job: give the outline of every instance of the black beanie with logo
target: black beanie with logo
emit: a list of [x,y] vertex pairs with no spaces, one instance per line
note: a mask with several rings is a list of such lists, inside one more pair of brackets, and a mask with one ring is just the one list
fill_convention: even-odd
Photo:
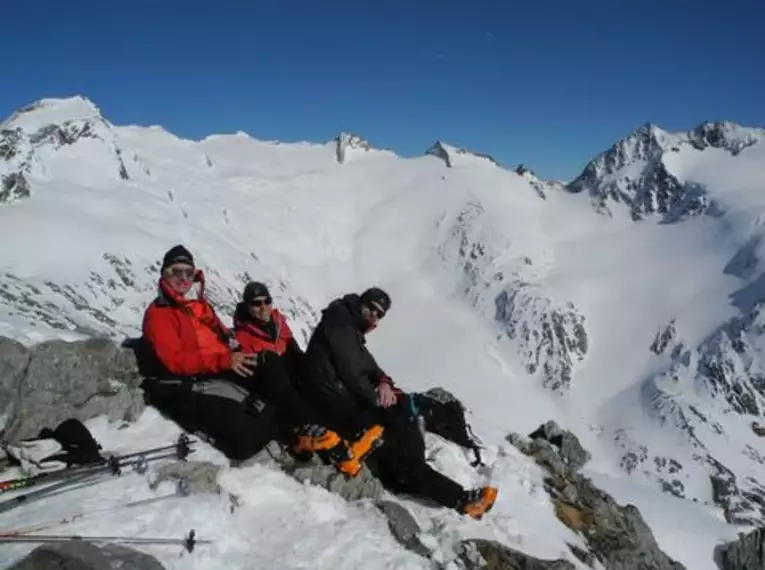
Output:
[[187,248],[182,245],[177,245],[167,251],[163,258],[161,270],[163,270],[177,263],[183,263],[194,266],[194,258]]
[[372,287],[363,292],[360,297],[361,303],[368,306],[372,303],[377,305],[386,313],[388,312],[391,306],[391,300],[389,295],[384,291],[377,287]]
[[245,287],[243,294],[243,302],[246,304],[250,304],[254,299],[263,297],[272,298],[266,285],[260,282],[250,282]]

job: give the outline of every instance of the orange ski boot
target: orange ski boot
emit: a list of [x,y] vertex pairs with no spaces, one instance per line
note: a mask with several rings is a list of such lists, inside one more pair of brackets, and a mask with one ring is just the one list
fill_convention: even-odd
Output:
[[311,425],[304,427],[298,431],[297,437],[296,452],[303,453],[321,452],[331,450],[344,443],[337,433],[322,426]]
[[361,469],[364,459],[373,451],[382,445],[383,441],[382,437],[384,429],[379,425],[374,425],[362,433],[360,437],[353,442],[349,442],[348,447],[350,454],[348,458],[336,462],[336,468],[349,477],[355,477]]
[[496,500],[498,493],[498,489],[493,487],[483,487],[483,488],[472,490],[467,493],[465,502],[461,506],[459,511],[479,521],[484,514],[491,510]]

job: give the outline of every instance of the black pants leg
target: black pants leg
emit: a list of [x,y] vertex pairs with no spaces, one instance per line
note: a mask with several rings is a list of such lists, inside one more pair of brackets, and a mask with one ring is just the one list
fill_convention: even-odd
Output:
[[252,393],[273,404],[277,408],[277,412],[283,421],[288,425],[296,427],[320,423],[317,415],[298,391],[282,358],[269,354],[258,367],[256,372],[252,378],[248,379],[246,386]]
[[368,463],[370,468],[391,491],[408,493],[429,498],[439,504],[451,508],[457,507],[463,498],[464,490],[462,486],[450,478],[432,468],[425,460],[425,444],[416,419],[400,406],[382,411],[378,414],[385,429],[383,436],[384,444],[372,454]]
[[273,407],[268,405],[261,411],[250,409],[244,403],[220,396],[194,392],[188,386],[178,385],[144,384],[147,401],[187,432],[201,432],[210,439],[212,444],[231,460],[244,460],[254,455],[279,435]]

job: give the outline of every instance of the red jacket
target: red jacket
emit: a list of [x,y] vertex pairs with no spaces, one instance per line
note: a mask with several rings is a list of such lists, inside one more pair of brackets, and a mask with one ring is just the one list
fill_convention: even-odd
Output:
[[231,369],[231,350],[228,343],[231,333],[223,324],[208,301],[204,298],[204,275],[199,270],[194,279],[200,283],[200,299],[187,300],[179,296],[161,278],[159,284],[160,294],[146,310],[143,321],[143,336],[149,342],[162,365],[172,374],[180,376],[190,376],[217,373]]
[[292,332],[284,316],[275,307],[271,312],[271,318],[274,328],[272,334],[261,328],[254,322],[246,317],[246,307],[239,305],[234,318],[234,331],[235,337],[245,353],[257,353],[267,350],[283,356],[294,341]]

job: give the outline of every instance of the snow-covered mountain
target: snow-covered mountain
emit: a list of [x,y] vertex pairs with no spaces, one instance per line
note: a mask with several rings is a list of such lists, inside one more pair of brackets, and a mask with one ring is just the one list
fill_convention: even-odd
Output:
[[[0,333],[26,342],[102,334],[117,338],[139,334],[142,312],[155,293],[158,264],[164,251],[179,242],[188,245],[206,272],[208,292],[224,318],[229,318],[245,281],[262,278],[273,286],[277,301],[305,339],[323,304],[338,294],[379,283],[393,294],[393,311],[369,340],[383,365],[400,384],[416,389],[442,385],[458,394],[472,411],[470,422],[500,457],[507,432],[527,433],[551,418],[578,434],[594,457],[586,468],[591,477],[621,500],[632,500],[640,507],[666,551],[691,568],[710,568],[715,538],[735,535],[734,523],[765,521],[764,443],[752,422],[765,422],[765,372],[759,356],[765,340],[761,314],[765,204],[765,130],[711,122],[684,133],[670,133],[654,125],[642,127],[593,160],[567,185],[540,179],[526,168],[506,169],[487,156],[438,142],[418,158],[404,159],[344,132],[328,144],[264,142],[241,133],[185,141],[158,127],[114,126],[88,100],[78,98],[41,101],[12,115],[0,128]],[[467,527],[449,520],[453,532],[484,532],[540,554],[571,557],[548,503],[536,505],[545,515],[517,510],[537,501],[529,478],[504,465],[495,477],[503,491],[493,520]],[[697,544],[703,539],[706,551],[683,549],[676,538],[678,520],[665,520],[670,500]]]

